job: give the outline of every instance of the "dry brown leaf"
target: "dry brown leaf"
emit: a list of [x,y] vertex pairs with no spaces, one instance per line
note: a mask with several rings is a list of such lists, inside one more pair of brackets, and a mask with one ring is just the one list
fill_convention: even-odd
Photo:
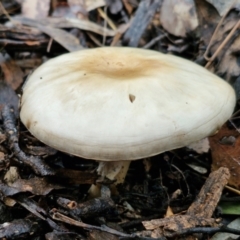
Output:
[[53,184],[48,182],[45,178],[39,178],[35,177],[27,180],[25,179],[18,179],[13,183],[12,183],[10,187],[9,185],[2,183],[0,183],[0,190],[2,194],[6,197],[12,196],[19,193],[27,192],[31,192],[32,194],[39,195],[46,195],[51,191],[54,189],[59,189],[63,188],[63,187],[57,184]]
[[116,33],[116,31],[102,27],[95,23],[87,20],[76,19],[72,18],[50,18],[42,19],[38,21],[35,21],[31,19],[20,17],[14,17],[14,20],[21,22],[23,24],[30,26],[36,27],[39,25],[52,27],[57,28],[78,28],[82,30],[89,31],[102,35],[109,36],[114,36]]
[[29,18],[36,19],[46,18],[48,16],[50,8],[50,0],[24,0],[22,4],[22,15]]
[[225,124],[219,131],[217,134],[209,138],[212,156],[212,171],[214,171],[220,168],[221,167],[227,167],[230,171],[231,176],[229,182],[229,184],[239,189],[240,189],[240,141],[239,132],[235,129],[229,129]]
[[46,195],[51,191],[54,189],[59,189],[64,188],[59,185],[49,183],[46,179],[42,178],[38,178],[37,177],[26,180],[24,179],[19,179],[10,186],[16,189],[20,192],[31,192],[32,194],[39,195]]
[[48,35],[65,48],[69,51],[71,52],[76,51],[83,49],[83,48],[80,44],[80,43],[79,39],[74,36],[66,31],[65,31],[61,29],[51,27],[40,25],[38,25],[38,29],[40,29],[40,30]]
[[32,19],[21,17],[16,17],[14,19],[22,24],[38,28],[40,30],[44,33],[48,35],[57,42],[69,51],[71,52],[73,51],[77,51],[83,49],[83,48],[80,44],[80,43],[79,39],[66,31],[65,31],[61,29],[50,26],[47,26],[47,24],[43,24],[42,21],[38,20],[38,21]]
[[21,84],[22,84],[24,75],[22,71],[19,66],[18,66],[14,60],[12,60],[8,54],[4,54],[4,55],[0,53],[0,66],[2,71],[4,75],[4,81],[14,90],[18,89]]
[[197,16],[195,4],[193,0],[164,0],[161,8],[160,15],[160,20],[163,27],[170,33],[177,36],[186,37],[188,33],[189,33],[195,30],[198,26],[198,18]]

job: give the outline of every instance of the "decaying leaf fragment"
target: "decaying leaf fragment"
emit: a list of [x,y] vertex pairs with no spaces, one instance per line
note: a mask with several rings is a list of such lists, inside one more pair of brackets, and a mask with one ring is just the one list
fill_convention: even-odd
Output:
[[161,9],[160,16],[160,20],[163,27],[170,33],[177,36],[186,37],[188,33],[192,32],[193,31],[197,28],[198,24],[198,18],[197,16],[195,4],[193,0],[164,0]]

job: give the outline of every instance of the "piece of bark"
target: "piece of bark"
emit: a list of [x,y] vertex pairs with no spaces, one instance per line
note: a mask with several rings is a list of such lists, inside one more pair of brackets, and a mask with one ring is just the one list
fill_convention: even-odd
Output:
[[155,230],[160,228],[161,231],[164,236],[168,237],[172,237],[173,232],[174,233],[181,233],[183,230],[196,227],[197,226],[205,227],[206,226],[217,226],[215,219],[211,218],[207,218],[195,216],[187,215],[178,215],[174,216],[161,219],[157,219],[149,221],[146,221],[142,222],[144,226],[147,230]]
[[[186,215],[176,215],[162,219],[157,219],[149,221],[143,221],[142,223],[147,230],[153,230],[152,238],[156,233],[153,231],[157,231],[158,233],[168,237],[179,236],[186,233],[186,230],[197,227],[199,228],[208,226],[215,227],[219,224],[211,217],[216,207],[221,195],[222,191],[224,187],[227,183],[230,176],[228,168],[220,168],[216,171],[211,173],[194,202],[192,204],[187,211]],[[183,238],[188,240],[193,239],[191,236]]]
[[206,218],[210,218],[212,216],[215,209],[219,201],[224,187],[228,182],[230,175],[228,168],[225,168],[221,167],[216,171],[212,172],[209,176],[201,190],[194,202],[192,203],[187,212],[188,215],[194,215],[200,217]]

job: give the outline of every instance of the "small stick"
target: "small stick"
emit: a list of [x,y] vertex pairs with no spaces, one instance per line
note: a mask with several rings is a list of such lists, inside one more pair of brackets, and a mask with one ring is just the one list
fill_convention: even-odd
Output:
[[135,234],[126,234],[113,229],[103,225],[103,226],[100,227],[88,224],[82,223],[84,222],[77,221],[62,214],[58,212],[54,212],[54,210],[51,211],[52,215],[52,217],[55,221],[56,220],[67,223],[71,225],[78,226],[76,227],[81,227],[90,230],[98,230],[106,232],[119,236],[123,237],[134,238],[135,236]]
[[146,237],[142,237],[135,234],[127,234],[116,230],[108,227],[105,225],[103,225],[100,227],[88,224],[75,220],[64,215],[56,211],[56,209],[52,209],[50,213],[51,214],[53,219],[58,221],[62,222],[79,227],[89,230],[96,230],[109,233],[117,236],[121,238],[118,239],[127,239],[146,240],[166,240],[166,238],[164,237],[156,238]]

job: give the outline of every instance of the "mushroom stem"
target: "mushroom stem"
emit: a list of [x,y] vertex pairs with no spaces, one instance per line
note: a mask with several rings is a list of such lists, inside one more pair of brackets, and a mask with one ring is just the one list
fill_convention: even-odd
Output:
[[[112,162],[108,161],[100,162],[97,170],[98,174],[111,180],[115,180],[114,185],[113,183],[111,187],[112,193],[113,193],[117,192],[116,187],[116,185],[123,183],[124,181],[130,165],[131,161],[125,161],[114,161]],[[100,184],[96,184],[91,186],[88,192],[89,193],[89,197],[91,198],[95,197],[100,196],[100,188],[101,188]]]

